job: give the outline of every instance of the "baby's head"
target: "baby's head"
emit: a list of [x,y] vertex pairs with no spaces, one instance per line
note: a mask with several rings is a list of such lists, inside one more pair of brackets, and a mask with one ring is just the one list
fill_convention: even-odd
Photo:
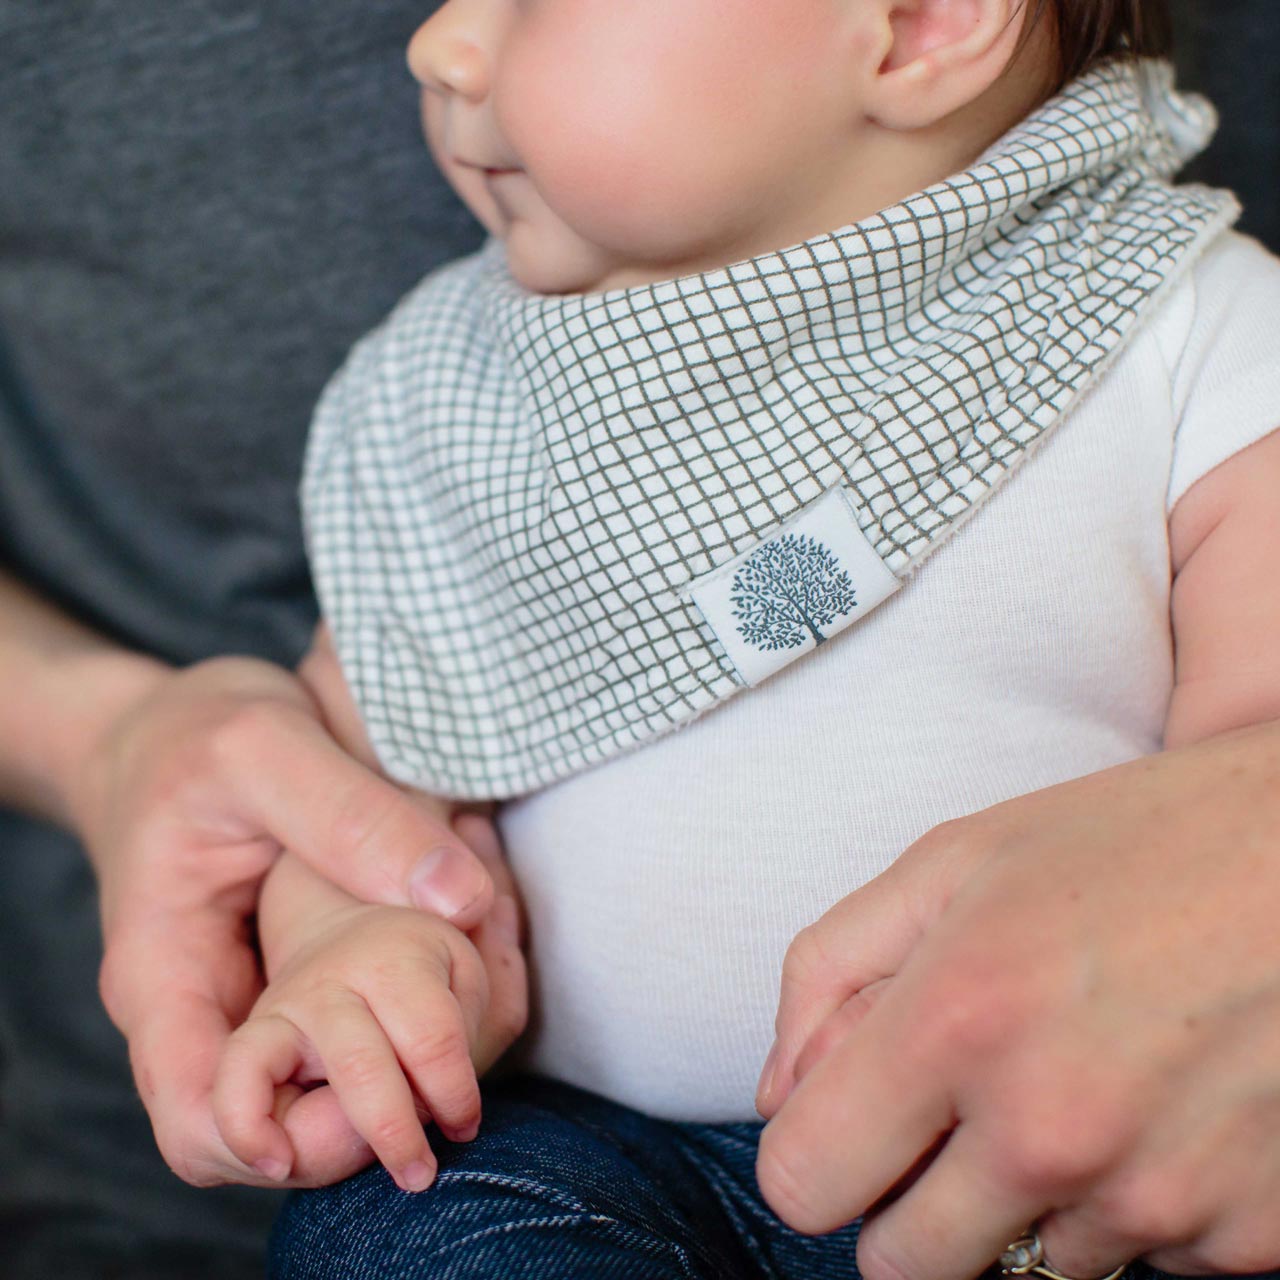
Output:
[[526,288],[545,293],[591,292],[706,270],[798,242],[860,219],[965,166],[1065,81],[1104,56],[1162,51],[1168,0],[448,0],[414,35],[409,64],[422,85],[426,131],[437,162],[481,222],[505,242],[512,273]]

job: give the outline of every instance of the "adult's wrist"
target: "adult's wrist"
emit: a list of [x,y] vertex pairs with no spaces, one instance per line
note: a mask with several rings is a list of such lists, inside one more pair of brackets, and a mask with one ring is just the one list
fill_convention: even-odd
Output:
[[113,643],[0,568],[0,714],[0,803],[67,826],[76,825],[72,798],[82,759],[123,708],[144,695],[168,670],[163,664]]
[[47,719],[32,756],[27,808],[83,836],[87,833],[96,799],[110,772],[104,761],[119,726],[175,675],[173,667],[146,655],[106,645],[90,645],[80,650],[66,652],[53,659],[40,699]]

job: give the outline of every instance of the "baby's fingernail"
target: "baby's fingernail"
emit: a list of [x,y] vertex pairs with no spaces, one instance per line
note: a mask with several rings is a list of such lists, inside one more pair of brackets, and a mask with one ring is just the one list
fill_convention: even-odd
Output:
[[428,852],[418,863],[410,878],[408,895],[417,907],[451,919],[476,900],[484,890],[485,874],[470,854],[455,846],[440,846]]
[[272,1158],[264,1158],[254,1163],[254,1168],[262,1175],[274,1181],[284,1181],[289,1175],[289,1166],[279,1160]]
[[768,1054],[761,1073],[756,1095],[756,1105],[759,1112],[768,1104],[772,1090],[774,1078],[777,1069],[778,1045],[776,1040]]
[[520,922],[518,908],[514,898],[510,895],[503,894],[497,897],[491,910],[493,926],[501,940],[513,946],[518,946],[520,939]]
[[420,1192],[426,1190],[432,1183],[434,1176],[433,1170],[424,1162],[416,1161],[403,1169],[399,1181],[401,1186],[408,1192]]

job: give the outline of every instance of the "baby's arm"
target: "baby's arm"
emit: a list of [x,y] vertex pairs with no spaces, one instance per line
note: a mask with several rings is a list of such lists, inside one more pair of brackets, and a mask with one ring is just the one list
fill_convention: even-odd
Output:
[[1166,723],[1165,746],[1174,747],[1280,717],[1280,542],[1280,430],[1237,453],[1198,481],[1178,502],[1169,521],[1174,576],[1172,618],[1176,650],[1176,684]]
[[[419,1112],[424,1109],[448,1139],[464,1142],[474,1136],[481,1115],[475,1058],[482,1070],[502,1051],[523,1026],[525,995],[514,898],[502,894],[491,914],[469,937],[439,918],[408,909],[366,905],[344,894],[286,853],[271,872],[260,900],[259,928],[269,984],[244,1025],[232,1036],[220,1067],[213,1106],[224,1139],[238,1157],[272,1177],[288,1177],[295,1155],[281,1121],[305,1084],[326,1080],[351,1124],[405,1190],[421,1190],[433,1180],[435,1165]],[[502,1025],[485,1025],[496,1004]]]

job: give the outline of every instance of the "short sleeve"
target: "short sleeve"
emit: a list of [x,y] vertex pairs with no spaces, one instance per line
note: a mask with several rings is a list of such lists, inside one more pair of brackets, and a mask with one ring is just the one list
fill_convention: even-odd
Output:
[[1169,512],[1193,484],[1225,460],[1280,427],[1280,260],[1255,241],[1232,231],[1221,237],[1195,266],[1190,283],[1191,299],[1185,341],[1172,357],[1170,375],[1175,438],[1167,505]]

